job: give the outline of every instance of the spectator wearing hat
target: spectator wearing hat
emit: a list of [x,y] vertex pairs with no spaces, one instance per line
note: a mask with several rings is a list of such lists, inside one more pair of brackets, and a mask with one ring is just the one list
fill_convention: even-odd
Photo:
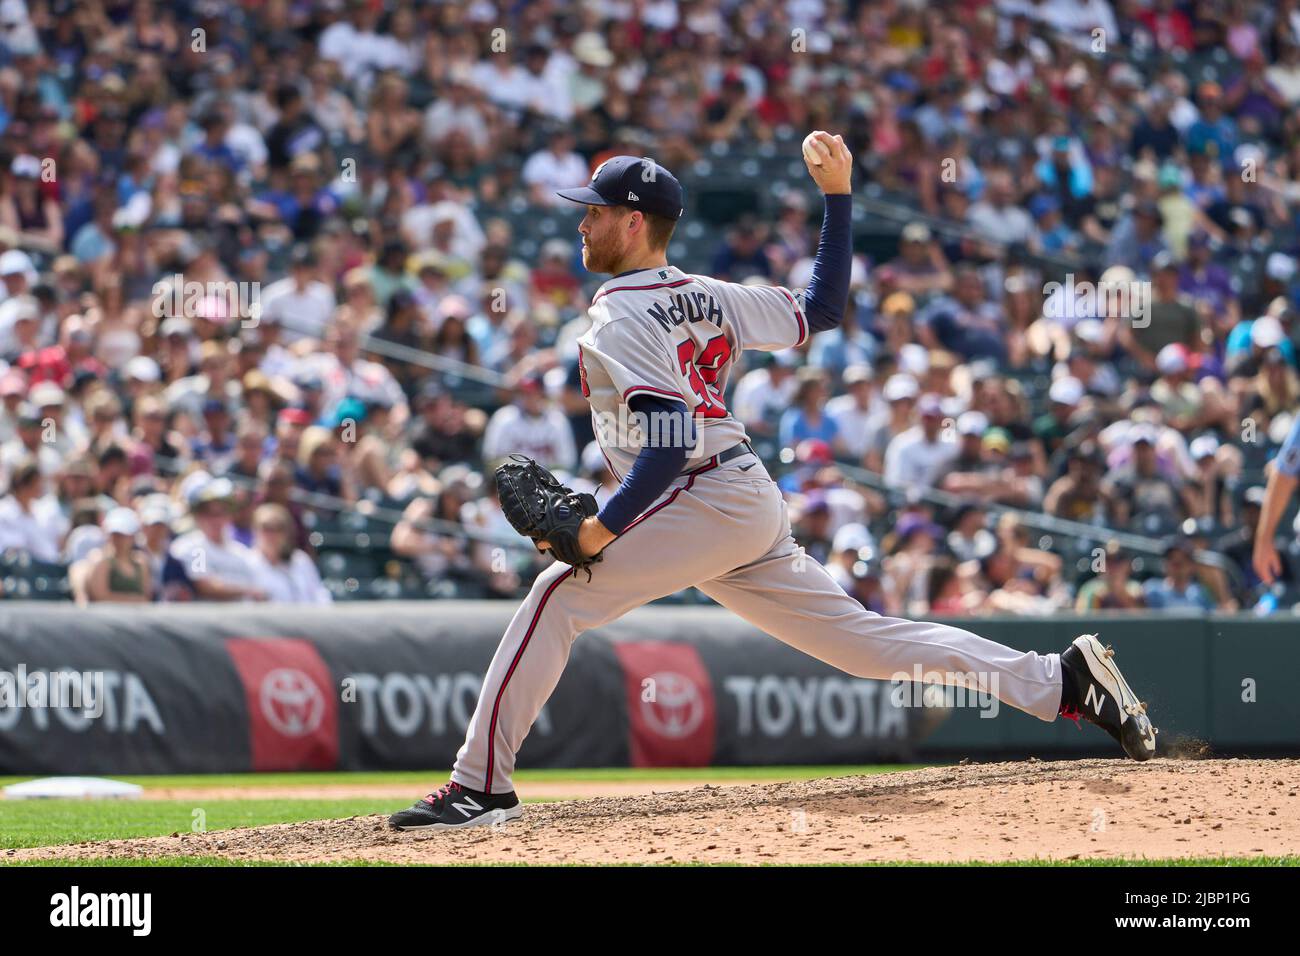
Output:
[[917,221],[906,224],[900,234],[899,255],[887,264],[895,279],[896,288],[913,296],[927,298],[949,292],[953,285],[953,274],[952,269],[939,243],[935,241],[930,229],[925,223]]
[[548,135],[546,147],[529,156],[524,162],[521,172],[521,179],[528,188],[531,202],[545,207],[562,205],[563,201],[555,192],[589,178],[589,170],[586,162],[574,149],[576,141],[571,128],[557,124]]
[[292,470],[296,466],[302,434],[314,421],[313,415],[304,408],[294,406],[282,409],[276,416],[274,433],[268,440],[265,456],[266,460],[285,461]]
[[[1222,554],[1232,562],[1239,574],[1229,578],[1239,582],[1234,596],[1239,606],[1250,607],[1262,589],[1261,585],[1271,584],[1285,567],[1277,556],[1276,548],[1260,547],[1261,514],[1267,498],[1265,486],[1253,485],[1242,492],[1236,521],[1227,523],[1236,527],[1222,536],[1213,544],[1213,550]],[[1256,554],[1267,554],[1270,549],[1277,564],[1268,564],[1269,576],[1268,581],[1262,577],[1254,559]],[[1289,572],[1281,576],[1289,579]],[[1277,527],[1274,520],[1273,531]]]
[[791,407],[782,416],[778,432],[778,440],[783,448],[792,448],[800,442],[809,439],[818,439],[830,446],[833,455],[843,453],[844,447],[836,420],[828,414],[825,406],[829,393],[826,373],[822,369],[807,365],[796,373],[798,383]]
[[85,583],[88,600],[93,602],[146,603],[152,599],[153,585],[148,558],[136,548],[136,539],[141,530],[140,520],[134,509],[118,506],[105,515],[102,526],[107,538],[107,545],[92,562]]
[[233,377],[234,365],[228,346],[223,342],[211,340],[203,343],[199,352],[199,370],[197,374],[183,377],[169,385],[164,392],[164,400],[170,409],[182,413],[187,419],[186,427],[197,433],[203,427],[205,402],[215,400],[237,405],[240,397],[240,382]]
[[881,543],[886,556],[882,562],[882,584],[892,613],[903,613],[924,606],[928,598],[928,576],[944,536],[943,530],[926,512],[910,511],[899,516],[891,534],[887,535]]
[[1079,235],[1063,219],[1060,201],[1054,195],[1040,194],[1031,200],[1028,207],[1035,224],[1035,229],[1029,244],[1030,248],[1047,255],[1056,255],[1076,252],[1081,240]]
[[971,472],[982,473],[986,471],[986,462],[984,458],[982,440],[989,427],[988,417],[978,410],[968,410],[957,417],[955,424],[957,436],[958,452],[951,465],[949,475]]
[[1179,275],[1177,265],[1169,252],[1160,252],[1151,261],[1152,280],[1149,306],[1146,316],[1119,317],[1118,341],[1146,374],[1153,375],[1157,372],[1156,355],[1168,344],[1182,344],[1189,354],[1202,351],[1201,323],[1189,301],[1178,291]]
[[774,272],[766,250],[767,228],[749,216],[745,216],[729,231],[713,259],[711,274],[722,281],[743,282],[749,279],[760,279],[769,284]]
[[[369,335],[382,325],[387,302],[399,291],[410,291],[405,280],[404,258],[392,262],[393,254],[390,248],[387,256],[382,256],[372,268],[357,267],[348,271],[342,278],[343,301],[338,311],[360,334]],[[383,292],[382,300],[379,294],[382,288]],[[325,338],[330,338],[327,330]]]
[[160,470],[169,471],[179,470],[191,458],[188,443],[177,433],[169,427],[169,416],[163,401],[155,395],[145,395],[135,402],[132,409],[132,428],[128,445],[129,473],[134,476],[155,473]]
[[901,489],[934,487],[948,470],[958,454],[957,443],[943,432],[944,413],[939,397],[932,394],[922,395],[917,403],[919,423],[898,434],[889,444],[884,457],[884,479],[892,487]]
[[382,364],[363,358],[361,354],[361,332],[353,314],[345,307],[339,310],[324,339],[327,351],[307,356],[295,369],[295,380],[317,378],[322,385],[319,413],[321,417],[331,413],[345,397],[354,396],[370,401],[385,401],[392,407],[394,420],[399,424],[404,423],[410,415],[405,393],[391,371]]
[[[449,464],[466,463],[475,459],[480,439],[489,420],[481,409],[467,407],[437,382],[430,380],[415,401],[419,415],[407,430],[409,445],[423,467],[435,470]],[[412,467],[403,470],[416,470]]]
[[824,564],[829,561],[835,531],[832,521],[831,508],[824,493],[816,489],[796,500],[796,504],[792,517],[792,530],[795,538],[814,559]]
[[529,288],[529,304],[535,308],[542,301],[562,310],[580,311],[586,309],[581,294],[581,285],[573,271],[575,256],[574,243],[566,239],[550,239],[543,244],[536,267],[532,270]]
[[1172,612],[1202,612],[1215,610],[1216,603],[1210,591],[1197,579],[1195,559],[1190,546],[1185,541],[1175,540],[1164,549],[1164,575],[1146,581],[1143,586],[1147,608]]
[[1065,472],[1050,485],[1042,502],[1043,512],[1063,519],[1082,523],[1104,525],[1113,508],[1101,481],[1105,466],[1105,458],[1097,444],[1090,439],[1069,450],[1066,457]]
[[11,470],[7,494],[0,501],[0,552],[12,549],[27,553],[37,560],[52,563],[59,562],[63,540],[69,529],[69,521],[63,514],[56,499],[47,494],[47,482],[39,464],[30,457],[17,463]]
[[74,451],[75,440],[71,432],[76,432],[78,439],[84,441],[86,437],[85,428],[69,413],[67,393],[54,380],[33,380],[28,396],[31,405],[37,410],[46,433],[43,440],[54,447],[62,456]]
[[25,295],[11,299],[0,305],[0,317],[8,326],[8,348],[4,353],[0,353],[0,358],[16,364],[24,353],[33,353],[45,344],[42,340],[41,319],[39,307],[34,296]]
[[955,270],[955,283],[952,295],[942,297],[925,308],[917,317],[917,339],[928,349],[941,349],[956,353],[967,360],[986,358],[1002,363],[1006,360],[1007,351],[1001,309],[997,304],[988,300],[983,279],[973,266],[964,265]]
[[547,397],[541,377],[527,374],[514,386],[512,403],[499,408],[489,419],[483,436],[482,455],[489,467],[515,453],[527,455],[549,469],[571,471],[578,461],[572,433],[563,412]]
[[731,412],[745,427],[750,436],[758,438],[776,435],[782,414],[791,405],[799,385],[796,375],[798,356],[791,350],[765,354],[757,367],[745,373],[736,384],[731,401]]
[[1015,203],[1015,188],[1011,173],[1006,168],[995,168],[988,172],[985,195],[970,207],[968,214],[969,225],[986,240],[1002,245],[1028,244],[1034,232],[1033,220],[1025,210]]
[[1189,443],[1188,452],[1192,462],[1188,493],[1188,505],[1190,516],[1203,524],[1216,528],[1230,527],[1235,521],[1233,491],[1241,472],[1243,456],[1240,449],[1231,445],[1222,445],[1213,433],[1198,435]]
[[1227,270],[1212,259],[1212,239],[1209,233],[1203,230],[1193,232],[1188,238],[1188,253],[1179,273],[1179,291],[1197,303],[1198,307],[1203,303],[1207,311],[1221,328],[1234,329],[1240,321],[1240,305],[1238,297],[1232,287],[1231,279]]
[[320,339],[337,304],[331,287],[318,277],[319,257],[309,245],[298,245],[292,252],[290,271],[286,277],[271,283],[262,290],[259,298],[261,322],[267,322],[283,329],[284,341],[292,342],[305,338]]
[[1225,360],[1229,373],[1233,376],[1249,377],[1255,375],[1262,366],[1264,357],[1272,350],[1278,350],[1290,367],[1297,367],[1295,346],[1278,317],[1267,313],[1255,319],[1241,321],[1230,331],[1225,344]]
[[1110,541],[1103,552],[1099,573],[1080,586],[1075,602],[1075,610],[1079,612],[1102,610],[1136,610],[1146,607],[1146,598],[1142,586],[1132,578],[1133,557],[1115,541]]
[[209,601],[262,601],[267,599],[250,549],[235,539],[231,521],[235,488],[228,478],[214,478],[200,471],[187,491],[185,499],[195,526],[193,530],[179,536],[170,544],[169,555],[180,567],[199,599]]
[[295,528],[293,520],[288,511],[280,505],[267,503],[258,506],[253,515],[253,544],[251,550],[251,562],[268,602],[287,604],[326,604],[332,602],[332,596],[323,583],[316,565],[306,553],[295,546]]
[[254,417],[249,416],[241,419],[234,431],[232,447],[229,452],[216,457],[212,473],[230,478],[241,485],[251,485],[256,483],[267,448],[268,431],[265,425]]
[[880,341],[873,332],[863,327],[862,322],[866,309],[856,307],[851,284],[850,302],[840,325],[817,335],[813,338],[808,353],[808,363],[824,369],[833,377],[840,377],[849,365],[868,366],[881,349]]
[[17,437],[17,424],[18,412],[24,404],[27,388],[25,376],[19,370],[10,370],[0,374],[0,448]]
[[[383,324],[372,332],[374,338],[412,351],[429,351],[430,342],[428,333],[429,325],[414,293],[406,290],[398,290],[390,297]],[[419,364],[399,358],[386,358],[384,363],[406,394],[413,394],[422,376],[426,375],[428,370]],[[476,352],[473,364],[477,364]]]
[[879,561],[875,539],[866,525],[859,523],[850,523],[841,526],[835,531],[829,551],[827,570],[839,585],[847,592],[852,591],[854,584],[853,570],[856,564],[868,561]]
[[31,304],[30,290],[37,284],[38,274],[29,255],[20,249],[10,249],[0,255],[0,336],[0,355],[12,354],[16,346],[13,337],[13,326],[19,312],[27,311]]
[[1050,456],[1058,451],[1073,428],[1072,419],[1085,396],[1085,388],[1080,380],[1071,376],[1064,376],[1054,380],[1048,391],[1049,409],[1032,423],[1033,434]]
[[55,196],[41,188],[42,163],[36,156],[21,154],[12,159],[8,173],[9,187],[0,198],[0,228],[10,232],[12,246],[52,255],[62,250],[64,236],[64,221],[63,212]]
[[168,559],[172,536],[173,505],[170,498],[163,494],[149,494],[137,500],[136,506],[141,526],[141,549],[148,563],[151,585],[151,599],[160,600],[165,595],[163,573]]
[[939,483],[942,490],[985,503],[1002,503],[1023,507],[1036,503],[1042,497],[1041,484],[1032,470],[1033,458],[1022,443],[1013,444],[1003,429],[987,428],[987,419],[980,412],[967,412],[957,419],[958,445],[961,450]]
[[194,459],[213,472],[221,470],[220,465],[224,465],[227,459],[235,450],[236,440],[231,425],[230,410],[225,400],[209,397],[201,405],[202,419],[201,430],[191,444]]
[[399,456],[394,448],[390,456],[391,432],[388,407],[378,404],[370,405],[354,397],[348,397],[336,408],[331,424],[337,435],[343,472],[352,477],[356,492],[360,495],[372,490],[386,491],[392,476],[392,468],[398,464]]
[[1143,274],[1158,254],[1167,251],[1162,231],[1164,224],[1163,216],[1156,202],[1140,202],[1115,225],[1105,255],[1105,261],[1111,265],[1120,265]]
[[275,382],[259,368],[252,368],[241,377],[241,392],[244,403],[243,416],[264,425],[273,421],[280,408],[287,404],[287,399],[283,385]]
[[[356,500],[350,474],[343,467],[344,461],[339,451],[338,441],[332,430],[323,426],[313,425],[304,430],[300,438],[293,484],[300,490],[309,494],[325,495],[350,502]],[[327,511],[332,509],[321,506],[316,511]]]
[[137,355],[127,361],[120,369],[120,378],[125,394],[128,410],[134,408],[134,402],[144,395],[158,391],[162,378],[162,371],[157,361],[149,356]]
[[1191,362],[1193,358],[1180,342],[1163,347],[1156,357],[1157,380],[1151,385],[1150,397],[1161,409],[1165,423],[1179,431],[1188,434],[1210,427],[1232,427],[1233,407],[1217,379],[1208,376],[1199,382],[1194,381]]
[[871,367],[863,363],[847,366],[843,374],[844,393],[826,401],[826,416],[834,422],[844,454],[855,461],[862,462],[868,450],[869,423],[874,414],[873,377]]
[[1157,201],[1163,220],[1163,236],[1168,250],[1178,263],[1186,258],[1188,239],[1192,231],[1213,230],[1217,228],[1193,201],[1184,186],[1184,171],[1177,163],[1170,161],[1162,165],[1157,173],[1156,182],[1158,193]]
[[884,407],[874,412],[868,423],[864,464],[870,470],[883,474],[886,453],[892,440],[912,427],[920,389],[916,379],[908,373],[896,373],[886,380],[881,393]]
[[1148,533],[1164,533],[1179,525],[1187,515],[1183,484],[1178,478],[1162,469],[1156,453],[1157,429],[1146,422],[1131,425],[1128,431],[1129,460],[1107,475],[1102,486],[1112,508],[1110,519],[1112,526],[1133,528]]
[[1267,433],[1275,417],[1294,413],[1300,401],[1300,377],[1292,366],[1288,363],[1279,347],[1273,347],[1259,354],[1258,372],[1244,383],[1237,379],[1233,384],[1244,391],[1244,400],[1240,406],[1244,417],[1252,421],[1257,433]]
[[43,476],[50,477],[58,472],[66,459],[54,442],[44,440],[48,436],[52,437],[58,427],[53,419],[46,418],[40,409],[29,401],[19,403],[15,409],[14,437],[0,447],[0,474],[13,472],[28,458],[34,458]]

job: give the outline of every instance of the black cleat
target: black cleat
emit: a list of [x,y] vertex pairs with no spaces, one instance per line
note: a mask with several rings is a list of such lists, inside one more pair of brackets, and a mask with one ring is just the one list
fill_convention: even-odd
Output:
[[460,828],[501,823],[521,817],[522,805],[513,791],[505,794],[486,794],[466,788],[456,782],[450,782],[408,808],[389,817],[389,825],[395,829],[404,831],[411,830]]
[[1146,714],[1146,707],[1131,690],[1113,660],[1113,650],[1102,645],[1094,635],[1080,635],[1061,656],[1063,666],[1068,667],[1074,679],[1076,700],[1063,701],[1060,715],[1076,722],[1081,718],[1099,726],[1119,742],[1128,756],[1136,761],[1143,761],[1155,756],[1157,731]]

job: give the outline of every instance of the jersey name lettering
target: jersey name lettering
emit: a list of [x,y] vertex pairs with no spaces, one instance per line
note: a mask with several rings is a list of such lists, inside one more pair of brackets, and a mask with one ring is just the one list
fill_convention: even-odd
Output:
[[707,320],[721,328],[723,317],[722,311],[715,297],[706,291],[688,291],[670,295],[667,307],[662,303],[657,302],[647,309],[647,314],[658,322],[665,331],[669,331],[687,321],[694,322]]

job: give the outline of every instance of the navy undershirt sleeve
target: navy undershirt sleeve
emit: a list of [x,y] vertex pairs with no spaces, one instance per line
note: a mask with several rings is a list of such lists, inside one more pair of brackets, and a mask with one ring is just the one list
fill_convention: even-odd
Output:
[[632,411],[643,414],[655,435],[646,435],[646,443],[618,490],[603,507],[597,516],[603,525],[613,533],[620,534],[661,495],[683,470],[689,450],[681,436],[694,436],[694,422],[684,402],[644,394],[634,396],[628,401]]
[[819,243],[805,297],[805,310],[809,323],[809,334],[827,330],[839,326],[847,309],[852,263],[852,246],[851,225],[852,197],[848,193],[824,196],[824,216]]

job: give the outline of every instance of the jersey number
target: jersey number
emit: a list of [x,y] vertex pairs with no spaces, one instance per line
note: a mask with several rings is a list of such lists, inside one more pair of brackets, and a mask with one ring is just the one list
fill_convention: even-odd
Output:
[[691,388],[700,399],[700,404],[694,414],[706,418],[722,418],[728,414],[721,394],[715,385],[721,370],[732,356],[731,346],[724,335],[718,335],[708,341],[703,348],[698,350],[695,341],[689,338],[680,343],[677,352],[681,372],[687,379]]
[[590,392],[584,360],[583,351],[581,346],[578,347],[578,363],[581,393],[585,399],[590,397]]

